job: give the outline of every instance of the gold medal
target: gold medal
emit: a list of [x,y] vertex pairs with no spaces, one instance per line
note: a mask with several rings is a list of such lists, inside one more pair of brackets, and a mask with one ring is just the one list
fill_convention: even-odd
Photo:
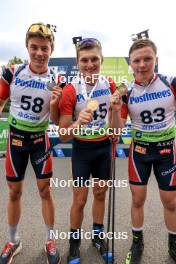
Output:
[[118,91],[119,91],[121,95],[126,95],[128,92],[128,88],[126,84],[125,83],[121,83],[118,87]]
[[99,105],[98,101],[94,99],[89,99],[87,102],[87,108],[91,110],[92,112],[96,111]]

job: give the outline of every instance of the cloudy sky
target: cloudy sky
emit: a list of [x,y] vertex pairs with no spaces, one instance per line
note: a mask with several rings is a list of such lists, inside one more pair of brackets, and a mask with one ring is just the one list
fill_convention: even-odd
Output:
[[72,57],[76,54],[72,42],[72,37],[76,36],[91,37],[97,37],[102,43],[104,56],[127,56],[129,48],[132,42],[131,35],[142,31],[148,29],[150,38],[158,45],[159,67],[159,72],[175,75],[176,71],[176,24],[175,20],[176,16],[176,0],[159,1],[151,0],[110,0],[106,1],[96,0],[90,0],[86,1],[80,0],[52,0],[48,1],[40,0],[1,0],[0,33],[0,65],[6,64],[8,60],[15,56],[19,57],[23,59],[28,58],[25,48],[25,34],[30,24],[37,22],[43,22],[57,25],[56,42],[56,46],[52,57]]

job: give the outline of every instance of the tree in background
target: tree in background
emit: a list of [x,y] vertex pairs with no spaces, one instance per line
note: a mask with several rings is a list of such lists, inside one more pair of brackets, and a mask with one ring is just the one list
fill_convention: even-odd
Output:
[[15,56],[13,57],[15,58],[10,59],[7,65],[7,67],[10,67],[12,65],[19,64],[23,64],[24,63],[22,59]]

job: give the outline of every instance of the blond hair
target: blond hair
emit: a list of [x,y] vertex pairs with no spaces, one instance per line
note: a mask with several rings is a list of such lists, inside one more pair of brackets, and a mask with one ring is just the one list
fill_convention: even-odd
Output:
[[[32,37],[37,37],[41,38],[45,40],[49,40],[51,44],[51,48],[53,51],[54,47],[54,35],[53,33],[48,26],[43,23],[39,22],[41,23],[36,23],[31,25],[28,30],[26,34],[26,38],[25,40],[26,46],[27,48],[29,39],[34,38]],[[39,26],[38,30],[37,30],[34,32],[30,31],[30,30],[32,27],[33,26],[37,25],[36,26],[38,25]],[[50,34],[47,34],[44,32],[43,31],[43,27],[46,28],[49,33]]]

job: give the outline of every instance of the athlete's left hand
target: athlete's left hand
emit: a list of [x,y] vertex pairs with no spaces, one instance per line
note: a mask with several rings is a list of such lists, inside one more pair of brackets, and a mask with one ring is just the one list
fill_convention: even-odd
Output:
[[53,86],[51,99],[50,103],[50,106],[57,105],[58,105],[60,99],[62,95],[62,88],[58,87],[60,86],[55,86],[54,88]]
[[115,110],[113,111],[117,111],[121,110],[122,104],[122,100],[120,92],[117,90],[110,96],[110,109]]

